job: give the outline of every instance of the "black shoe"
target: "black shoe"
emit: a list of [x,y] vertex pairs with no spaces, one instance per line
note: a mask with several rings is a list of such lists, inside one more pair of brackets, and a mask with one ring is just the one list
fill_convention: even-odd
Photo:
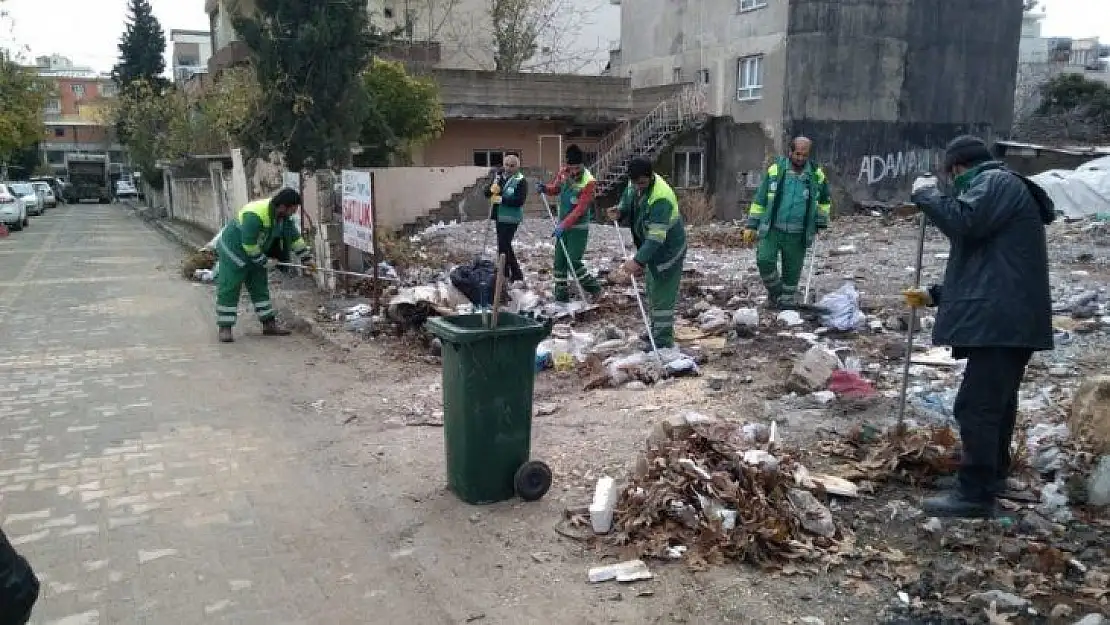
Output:
[[[931,485],[938,490],[956,490],[959,486],[959,481],[958,476],[952,475],[936,478]],[[994,485],[996,493],[1001,494],[1009,490],[1006,478],[999,478]]]
[[922,510],[927,516],[957,518],[992,518],[995,514],[995,504],[993,500],[971,499],[957,491],[952,491],[933,497],[925,498],[922,503]]

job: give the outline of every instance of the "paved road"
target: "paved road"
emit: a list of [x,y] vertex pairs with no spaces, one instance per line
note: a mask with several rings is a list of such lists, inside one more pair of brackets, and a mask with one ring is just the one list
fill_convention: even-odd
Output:
[[442,623],[433,605],[415,600],[384,564],[367,522],[347,507],[343,487],[314,461],[310,447],[318,444],[303,406],[352,380],[337,379],[334,368],[304,366],[317,347],[304,337],[261,338],[257,322],[243,314],[235,345],[216,344],[210,290],[176,279],[178,251],[120,206],[63,206],[33,220],[29,229],[0,240],[0,525],[41,574],[44,590],[32,622],[74,625],[137,623],[187,625],[193,623]]

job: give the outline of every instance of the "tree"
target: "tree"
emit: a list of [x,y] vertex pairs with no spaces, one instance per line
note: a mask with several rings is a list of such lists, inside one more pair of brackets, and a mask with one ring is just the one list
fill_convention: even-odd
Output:
[[385,36],[371,25],[364,1],[306,2],[299,0],[257,0],[257,9],[249,16],[235,10],[232,17],[233,24],[248,50],[262,92],[256,116],[244,137],[248,151],[266,158],[272,151],[281,151],[289,169],[296,171],[306,167],[342,166],[350,161],[350,146],[357,140],[367,108],[361,76],[373,53],[383,42]]
[[1020,132],[1021,138],[1038,141],[1100,143],[1110,140],[1110,87],[1101,82],[1089,80],[1080,74],[1067,72],[1043,81],[1039,90],[1039,103],[1033,114],[1024,119],[1015,120],[1015,133]]
[[178,159],[188,154],[193,143],[192,112],[186,96],[178,90],[153,85],[141,79],[131,82],[127,93],[121,93],[115,107],[106,113],[126,138],[126,142],[132,159],[146,181],[156,188],[160,188],[162,177],[158,168],[158,161]]
[[112,72],[112,76],[122,93],[135,81],[142,80],[149,86],[164,87],[167,82],[162,75],[165,69],[164,54],[166,47],[166,39],[160,23],[154,16],[149,0],[130,0],[128,5],[129,15],[125,31],[118,46],[120,57]]
[[12,60],[6,52],[0,50],[0,162],[6,162],[25,149],[30,147],[42,139],[43,133],[43,112],[47,98],[50,94],[49,86],[32,71],[21,66]]
[[384,166],[389,164],[392,156],[405,156],[411,145],[436,137],[442,132],[444,121],[436,84],[429,79],[410,76],[401,63],[375,59],[362,77],[368,102],[368,113],[360,137],[363,152],[359,160],[363,166]]
[[[468,15],[459,14],[451,22],[454,26],[451,34],[460,47],[477,63],[492,70],[507,72],[531,71],[573,73],[601,63],[600,56],[603,51],[600,46],[583,46],[579,40],[580,33],[593,23],[593,19],[603,3],[599,0],[489,0],[485,11]],[[470,43],[476,38],[488,42],[476,48]]]
[[203,93],[197,101],[191,103],[195,114],[192,119],[194,143],[193,152],[226,152],[229,146],[238,145],[251,127],[254,115],[260,103],[262,94],[253,69],[249,67],[234,67],[222,71],[214,82]]

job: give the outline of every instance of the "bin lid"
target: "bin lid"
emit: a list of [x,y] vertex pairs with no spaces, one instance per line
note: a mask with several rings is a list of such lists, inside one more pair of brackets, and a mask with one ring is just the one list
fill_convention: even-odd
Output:
[[540,323],[531,318],[507,312],[500,312],[498,318],[498,326],[494,329],[487,328],[485,324],[486,315],[481,313],[429,318],[426,322],[431,333],[444,341],[457,344],[470,343],[493,338],[507,338],[516,337],[535,341],[537,344],[549,335],[550,327]]

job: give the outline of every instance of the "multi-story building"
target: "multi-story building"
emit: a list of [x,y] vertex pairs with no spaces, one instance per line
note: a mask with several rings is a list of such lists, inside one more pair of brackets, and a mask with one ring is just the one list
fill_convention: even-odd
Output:
[[966,132],[988,135],[1007,132],[1011,123],[1015,73],[1022,20],[1021,3],[1010,0],[981,0],[975,4],[976,17],[970,20],[965,5],[947,0],[674,0],[665,2],[613,0],[621,5],[621,46],[611,56],[609,73],[629,77],[635,90],[688,83],[705,85],[712,122],[683,140],[664,166],[684,172],[678,186],[698,186],[714,196],[718,216],[735,217],[743,213],[770,156],[783,153],[791,136],[806,135],[815,141],[814,157],[831,173],[835,186],[858,199],[892,199],[903,195],[915,174],[936,168],[938,151],[951,137]]
[[46,102],[44,113],[45,134],[40,144],[42,163],[59,172],[64,171],[65,155],[70,152],[108,154],[113,163],[123,163],[125,158],[124,148],[117,140],[104,112],[105,101],[117,96],[116,86],[108,75],[98,73],[87,67],[76,66],[66,57],[54,55],[37,57],[34,68],[40,77],[47,79],[53,86],[54,96]]
[[174,29],[170,32],[172,68],[173,81],[177,83],[183,83],[189,80],[196,74],[204,74],[208,72],[208,62],[212,54],[213,43],[211,33],[207,31],[183,30]]

